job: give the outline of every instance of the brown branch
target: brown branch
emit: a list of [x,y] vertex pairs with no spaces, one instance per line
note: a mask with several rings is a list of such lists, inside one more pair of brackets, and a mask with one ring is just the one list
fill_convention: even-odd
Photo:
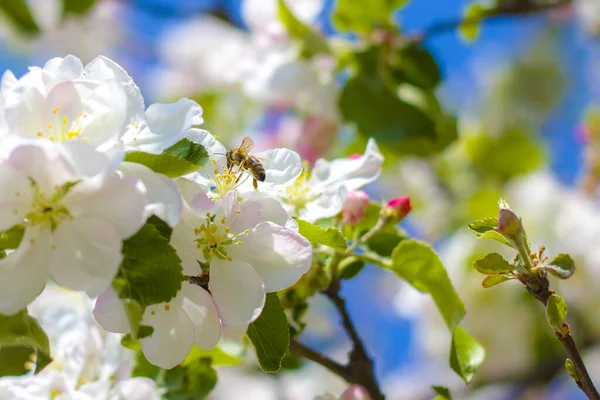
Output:
[[342,365],[322,354],[300,343],[292,338],[290,342],[290,351],[297,356],[305,358],[323,366],[324,367],[337,375],[347,380],[346,377],[349,376],[349,371],[348,366]]
[[564,7],[571,5],[574,0],[557,0],[542,4],[533,2],[534,3],[523,0],[509,2],[499,7],[485,12],[484,15],[470,18],[462,18],[439,22],[435,23],[427,28],[422,32],[408,39],[411,42],[421,42],[439,34],[457,30],[461,25],[470,24],[477,24],[483,21],[488,21],[494,19],[509,17],[526,16]]

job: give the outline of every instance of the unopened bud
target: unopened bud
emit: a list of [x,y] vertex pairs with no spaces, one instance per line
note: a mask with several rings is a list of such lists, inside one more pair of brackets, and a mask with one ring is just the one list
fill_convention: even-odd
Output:
[[404,197],[399,197],[389,200],[382,210],[382,215],[386,218],[395,222],[399,222],[403,220],[406,215],[410,212],[412,208],[410,202],[410,197],[406,196],[402,196]]
[[348,156],[349,157],[347,158],[352,160],[357,159],[363,156],[363,155],[359,153],[355,153]]
[[369,198],[368,194],[363,191],[359,190],[352,190],[346,193],[346,197],[343,204],[342,211],[342,220],[344,224],[348,224],[353,225],[360,221],[363,217],[369,205]]
[[371,399],[368,393],[364,387],[360,385],[354,384],[346,389],[342,394],[338,400],[369,400]]

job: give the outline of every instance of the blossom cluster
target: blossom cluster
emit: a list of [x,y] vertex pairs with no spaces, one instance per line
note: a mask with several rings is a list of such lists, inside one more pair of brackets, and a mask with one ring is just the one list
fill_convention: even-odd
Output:
[[[212,349],[227,329],[242,329],[261,315],[267,294],[292,286],[312,265],[313,245],[298,232],[297,217],[308,221],[340,216],[349,208],[346,194],[378,178],[383,159],[374,141],[369,142],[364,154],[332,161],[317,160],[311,171],[305,168],[299,155],[288,149],[273,149],[252,155],[265,169],[265,180],[257,183],[247,165],[228,162],[228,149],[207,131],[196,128],[203,123],[201,106],[186,97],[173,103],[146,106],[139,89],[124,69],[106,57],[98,57],[85,67],[74,55],[50,60],[43,68],[34,67],[18,80],[10,71],[3,74],[0,90],[0,214],[0,227],[5,255],[0,261],[0,293],[0,314],[9,316],[20,312],[39,296],[50,277],[64,288],[85,292],[90,298],[96,298],[94,316],[103,328],[111,332],[135,334],[121,293],[112,286],[125,258],[123,243],[138,234],[151,216],[160,218],[170,230],[167,239],[180,261],[183,274],[179,291],[168,301],[146,305],[140,323],[153,329],[151,334],[141,338],[141,349],[150,363],[169,369],[182,362],[195,344],[202,349]],[[193,145],[196,153],[205,152],[207,166],[175,173],[172,166],[181,161],[180,145]],[[352,216],[342,216],[351,223],[361,211],[353,207]]]

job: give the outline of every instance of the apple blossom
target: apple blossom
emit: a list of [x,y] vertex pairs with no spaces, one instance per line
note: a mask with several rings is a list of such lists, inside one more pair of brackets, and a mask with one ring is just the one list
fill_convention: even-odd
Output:
[[342,215],[342,219],[343,223],[348,224],[355,224],[360,221],[363,217],[365,212],[369,205],[369,196],[364,191],[358,190],[354,190],[347,192],[346,197],[343,204]]
[[134,234],[143,224],[144,198],[135,179],[121,178],[110,173],[109,160],[84,143],[73,142],[61,147],[55,147],[41,142],[37,145],[23,145],[13,149],[4,163],[0,165],[0,185],[3,189],[0,199],[0,212],[2,216],[0,230],[7,230],[16,226],[24,227],[24,235],[18,248],[0,261],[0,268],[3,272],[0,282],[0,290],[3,294],[0,304],[0,314],[12,315],[25,307],[40,294],[50,275],[57,283],[72,289],[85,291],[90,296],[96,296],[108,287],[116,274],[122,258],[121,252],[122,240]]

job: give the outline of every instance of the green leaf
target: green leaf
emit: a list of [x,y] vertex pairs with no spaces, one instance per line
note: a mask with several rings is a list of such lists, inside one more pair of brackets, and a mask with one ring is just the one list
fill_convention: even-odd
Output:
[[490,253],[482,259],[475,261],[473,265],[477,271],[483,274],[489,275],[498,274],[503,274],[508,273],[515,269],[515,268],[508,263],[500,254],[496,253]]
[[570,377],[576,382],[580,382],[578,375],[573,362],[569,357],[565,361],[565,367]]
[[411,44],[401,47],[395,54],[391,62],[391,73],[396,83],[409,83],[422,89],[431,90],[435,88],[439,83],[441,78],[441,74],[437,64],[431,53],[423,48],[418,44]]
[[468,42],[471,42],[478,38],[480,27],[480,21],[485,17],[488,12],[487,7],[477,2],[475,2],[468,5],[463,14],[463,21],[459,28],[459,32],[462,38]]
[[181,288],[181,283],[184,279],[182,271],[181,262],[174,249],[153,224],[147,222],[141,230],[132,237],[124,241],[122,251],[124,258],[119,270],[119,275],[114,279],[113,286],[121,298],[132,299],[136,301],[143,307],[148,305],[170,301]]
[[406,234],[395,226],[389,226],[378,232],[366,242],[366,247],[381,256],[386,257],[390,257],[393,251],[401,241],[407,238]]
[[400,242],[392,254],[392,264],[391,268],[393,272],[419,290],[430,294],[437,306],[450,330],[454,329],[465,315],[464,305],[458,296],[439,257],[428,244],[412,239],[407,239]]
[[122,346],[131,350],[138,351],[142,350],[141,349],[141,342],[130,334],[129,333],[122,336],[121,342],[120,342]]
[[249,325],[247,333],[256,351],[260,367],[263,371],[271,373],[279,371],[282,360],[289,348],[289,327],[286,316],[276,293],[267,293],[265,306],[261,314],[258,319]]
[[432,400],[452,400],[452,397],[450,392],[448,388],[443,386],[437,386],[433,385],[432,388],[438,396],[437,396]]
[[299,229],[299,233],[312,243],[325,245],[339,251],[346,251],[348,244],[341,231],[336,228],[332,227],[325,229],[306,221],[299,219],[297,219]]
[[496,240],[508,246],[513,247],[511,243],[503,236],[498,232],[496,230],[498,223],[498,218],[494,217],[491,217],[475,221],[469,225],[469,229],[479,238],[487,238]]
[[170,400],[193,400],[205,398],[211,392],[215,386],[218,378],[217,373],[212,367],[210,358],[202,358],[194,361],[185,366],[179,366],[166,371],[165,378],[167,393],[165,397]]
[[41,32],[35,20],[32,15],[28,6],[25,0],[5,0],[0,2],[0,8],[12,23],[24,33],[29,34],[37,34]]
[[18,248],[24,234],[24,227],[21,225],[16,225],[11,228],[7,230],[0,233],[0,249],[14,249]]
[[546,307],[546,314],[549,325],[553,328],[555,332],[565,335],[568,333],[568,327],[564,326],[567,312],[567,305],[564,299],[560,295],[552,294],[548,299]]
[[172,232],[172,228],[164,221],[155,215],[152,215],[149,219],[148,217],[147,223],[149,223],[155,226],[162,236],[168,240],[170,240]]
[[209,157],[207,152],[202,145],[194,143],[187,139],[183,139],[169,148],[159,155],[146,153],[138,151],[129,152],[125,156],[125,161],[138,163],[146,166],[155,172],[160,173],[171,178],[175,178],[198,170],[205,165]]
[[366,263],[354,257],[349,257],[341,261],[338,267],[339,278],[347,280],[351,279],[361,272]]
[[544,269],[551,273],[553,275],[561,279],[566,279],[570,277],[573,273],[575,268],[574,262],[571,257],[567,254],[558,254],[554,259],[549,262],[549,264],[544,266]]
[[278,0],[278,16],[292,38],[300,40],[302,47],[302,56],[309,57],[323,53],[330,53],[330,50],[327,41],[324,36],[316,32],[297,18],[296,17],[287,6],[285,0]]
[[496,285],[506,281],[508,280],[515,279],[511,276],[503,275],[489,275],[483,280],[482,285],[485,288],[489,288]]
[[89,11],[95,4],[95,0],[63,0],[63,15],[71,14],[82,15]]
[[339,104],[342,115],[346,121],[354,122],[361,133],[374,138],[381,143],[400,143],[405,139],[425,137],[435,139],[435,123],[429,116],[416,106],[399,98],[391,82],[386,81],[380,68],[381,60],[381,49],[374,47],[362,53],[355,55],[360,67],[359,73],[348,80],[341,93]]
[[469,383],[477,370],[484,360],[485,356],[485,350],[481,345],[463,329],[459,325],[453,331],[450,358],[450,367],[467,383]]
[[224,350],[220,345],[211,350],[203,350],[196,346],[194,346],[191,351],[181,365],[186,366],[199,359],[204,358],[211,358],[213,366],[233,366],[241,364],[243,361],[244,352],[240,352],[239,354],[233,354]]
[[374,27],[381,26],[388,26],[392,24],[392,15],[395,10],[403,6],[409,0],[364,0],[360,1],[352,0],[337,0],[335,9],[332,16],[333,23],[335,28],[340,31],[348,31],[362,33],[369,33]]
[[36,374],[45,368],[52,360],[50,356],[49,340],[42,328],[34,318],[27,314],[26,310],[23,310],[12,316],[8,316],[0,315],[0,348],[3,357],[0,366],[0,376],[16,373],[20,375],[28,371],[25,365],[26,362],[36,360]]

